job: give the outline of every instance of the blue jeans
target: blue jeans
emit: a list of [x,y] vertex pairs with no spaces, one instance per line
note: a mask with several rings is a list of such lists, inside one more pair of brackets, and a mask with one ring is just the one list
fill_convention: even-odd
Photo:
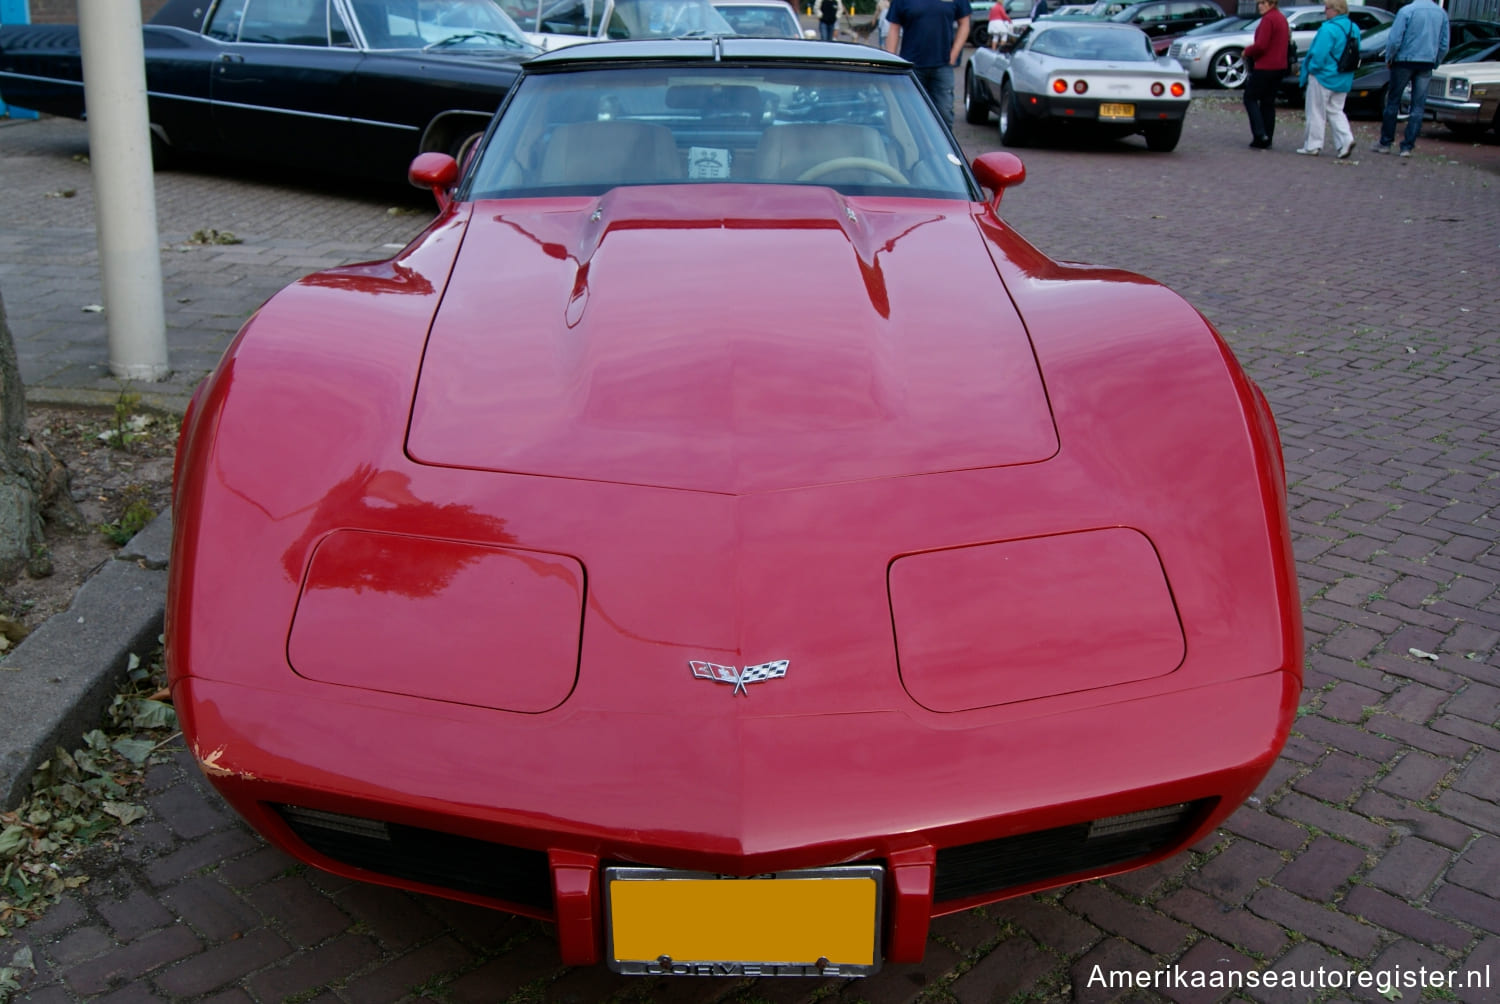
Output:
[[951,131],[954,124],[954,75],[952,66],[945,64],[936,66],[922,66],[914,67],[913,71]]
[[820,20],[819,25],[820,39],[826,41],[835,41],[836,22],[825,22]]
[[1388,84],[1379,142],[1381,146],[1390,146],[1395,138],[1401,96],[1409,81],[1412,87],[1412,97],[1409,116],[1400,148],[1407,151],[1413,148],[1421,130],[1429,81],[1433,68],[1433,63],[1399,61],[1390,65],[1390,79]]

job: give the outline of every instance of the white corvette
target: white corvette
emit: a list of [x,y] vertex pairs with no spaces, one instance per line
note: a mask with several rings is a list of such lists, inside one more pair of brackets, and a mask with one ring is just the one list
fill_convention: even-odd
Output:
[[1034,142],[1049,124],[1086,127],[1116,136],[1142,134],[1150,150],[1169,153],[1178,143],[1191,96],[1188,74],[1176,60],[1155,56],[1148,36],[1135,26],[1095,21],[1042,20],[1033,24],[1013,41],[997,41],[997,47],[977,49],[965,72],[964,104],[968,123],[987,123],[992,109],[998,114],[1001,143],[1012,148]]

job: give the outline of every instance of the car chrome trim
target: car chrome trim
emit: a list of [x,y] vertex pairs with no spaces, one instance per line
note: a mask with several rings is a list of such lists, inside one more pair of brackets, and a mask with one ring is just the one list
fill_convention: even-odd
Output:
[[[189,100],[203,102],[222,107],[250,111],[301,117],[334,122],[387,127],[417,133],[422,131],[419,126],[373,120],[369,120],[329,114],[218,100],[198,98],[185,98]],[[163,95],[163,97],[178,98],[178,95]]]
[[12,71],[0,71],[0,79],[25,80],[34,81],[51,85],[64,84],[82,87],[84,83],[80,80],[72,80],[49,77],[43,77]]

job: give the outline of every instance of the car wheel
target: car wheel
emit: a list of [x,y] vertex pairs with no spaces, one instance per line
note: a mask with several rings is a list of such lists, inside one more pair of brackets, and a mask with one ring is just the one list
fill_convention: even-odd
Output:
[[1175,122],[1171,122],[1149,125],[1144,131],[1147,148],[1154,152],[1172,152],[1178,145],[1184,123],[1180,120]]
[[988,122],[990,112],[987,101],[977,90],[978,82],[970,64],[965,70],[964,103],[965,121],[971,124],[982,125]]
[[1248,75],[1248,69],[1243,58],[1243,49],[1229,48],[1221,51],[1214,56],[1210,65],[1210,78],[1220,87],[1228,89],[1236,89],[1243,86]]
[[466,166],[467,160],[483,136],[483,132],[473,132],[455,140],[450,151],[456,162],[462,167]]
[[1029,143],[1031,130],[1020,112],[1018,100],[1008,81],[1002,83],[999,112],[999,135],[1001,143],[1008,147],[1024,147]]

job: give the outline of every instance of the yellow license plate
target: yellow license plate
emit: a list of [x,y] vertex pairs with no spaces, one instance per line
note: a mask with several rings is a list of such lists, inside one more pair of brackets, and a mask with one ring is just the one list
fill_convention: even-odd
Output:
[[646,975],[859,976],[874,974],[880,965],[879,938],[883,869],[879,866],[844,866],[781,873],[753,878],[723,878],[709,874],[650,868],[614,867],[605,869],[606,917],[610,968],[616,972]]
[[1104,119],[1135,119],[1135,108],[1133,104],[1111,103],[1102,103],[1099,108],[1099,118]]

